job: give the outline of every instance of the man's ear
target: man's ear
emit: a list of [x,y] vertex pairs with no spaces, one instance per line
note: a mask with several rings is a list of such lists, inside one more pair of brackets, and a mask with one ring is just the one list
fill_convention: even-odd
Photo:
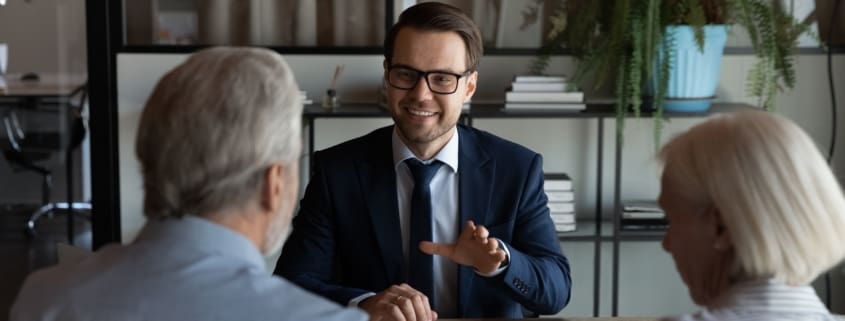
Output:
[[467,83],[464,102],[465,102],[469,101],[476,91],[477,85],[478,72],[477,71],[473,71],[472,73],[467,76]]
[[386,58],[383,61],[383,79],[386,81],[388,77],[388,72],[389,64]]
[[265,172],[264,177],[264,184],[262,184],[261,197],[261,202],[260,202],[262,210],[272,213],[276,213],[281,206],[284,193],[284,172],[285,168],[280,164],[272,164]]

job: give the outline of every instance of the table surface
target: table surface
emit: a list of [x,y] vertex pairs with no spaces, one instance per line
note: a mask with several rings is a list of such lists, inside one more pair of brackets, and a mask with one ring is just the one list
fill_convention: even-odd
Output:
[[85,84],[87,80],[87,76],[83,74],[48,74],[39,74],[40,78],[39,81],[21,81],[21,74],[12,74],[0,75],[0,97],[35,97],[54,96],[58,97],[70,95],[76,89]]
[[[547,318],[537,319],[535,320],[548,321],[657,321],[661,318],[649,317],[616,317],[614,318]],[[478,318],[476,319],[438,319],[438,321],[499,321],[514,320],[512,319],[492,319]],[[525,319],[528,320],[533,320],[531,319]]]

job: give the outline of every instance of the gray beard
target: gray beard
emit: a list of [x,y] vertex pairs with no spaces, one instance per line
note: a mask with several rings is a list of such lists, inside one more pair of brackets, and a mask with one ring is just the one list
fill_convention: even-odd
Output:
[[275,219],[268,225],[262,249],[262,256],[268,257],[276,253],[281,249],[291,232],[290,223],[282,213],[279,213]]

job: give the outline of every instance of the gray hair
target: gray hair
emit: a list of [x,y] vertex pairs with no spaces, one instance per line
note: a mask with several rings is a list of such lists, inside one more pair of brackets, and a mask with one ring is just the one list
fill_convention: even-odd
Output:
[[179,217],[186,214],[202,215],[244,205],[250,198],[256,197],[267,169],[274,163],[288,165],[297,163],[301,142],[300,134],[302,103],[292,71],[280,55],[267,49],[218,47],[196,52],[186,61],[165,75],[156,86],[143,111],[137,135],[135,151],[141,165],[145,191],[144,212],[148,218]]
[[806,284],[845,258],[845,200],[842,190],[830,168],[810,137],[796,124],[781,116],[760,111],[745,111],[716,116],[692,128],[663,147],[659,155],[665,165],[665,177],[673,180],[683,198],[697,206],[714,206],[719,210],[732,242],[736,256],[731,272],[734,278],[743,279],[773,278],[789,284]]

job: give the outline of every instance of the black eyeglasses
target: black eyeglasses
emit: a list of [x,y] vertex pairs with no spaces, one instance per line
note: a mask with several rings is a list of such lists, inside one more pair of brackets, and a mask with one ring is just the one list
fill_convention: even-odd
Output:
[[423,71],[405,66],[397,65],[388,66],[388,71],[387,82],[393,87],[404,90],[409,90],[414,88],[421,78],[425,78],[427,86],[433,93],[442,94],[451,94],[457,91],[459,79],[470,73],[468,70],[462,74],[457,74],[444,71]]

